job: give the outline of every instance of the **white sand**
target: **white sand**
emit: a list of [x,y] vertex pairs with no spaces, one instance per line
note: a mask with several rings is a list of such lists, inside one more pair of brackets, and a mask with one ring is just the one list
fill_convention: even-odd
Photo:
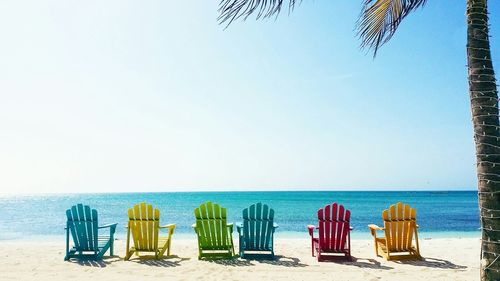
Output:
[[318,262],[310,255],[310,239],[280,239],[275,241],[276,260],[246,260],[239,258],[231,260],[209,261],[198,261],[197,256],[197,245],[195,240],[175,240],[174,234],[172,257],[159,260],[146,258],[140,259],[135,258],[127,262],[123,261],[125,241],[115,241],[115,252],[119,257],[106,258],[101,262],[72,260],[71,262],[63,262],[64,242],[4,241],[0,242],[0,280],[136,280],[288,280],[433,280],[479,280],[479,262],[480,242],[478,238],[429,239],[421,240],[421,252],[426,260],[399,262],[387,261],[374,255],[373,240],[353,240],[352,245],[352,253],[355,258],[353,262]]

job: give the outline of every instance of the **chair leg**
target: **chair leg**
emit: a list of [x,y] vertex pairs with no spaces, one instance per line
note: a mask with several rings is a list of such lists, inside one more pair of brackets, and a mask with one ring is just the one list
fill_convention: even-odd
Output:
[[167,255],[168,256],[170,256],[171,246],[171,239],[173,238],[170,237],[168,242]]
[[170,254],[170,240],[169,240],[161,247],[163,248],[159,248],[159,254],[157,251],[158,255],[157,253],[157,258],[162,258],[164,255],[165,251],[167,251],[167,256],[171,255]]
[[69,226],[67,226],[66,231],[66,254],[64,259],[65,261],[69,260]]
[[[418,237],[418,233],[416,227],[414,227],[415,234],[416,248],[416,250],[419,257],[420,255],[419,244]],[[410,240],[410,244],[411,246],[411,242]]]
[[315,256],[314,253],[314,242],[315,241],[311,240],[311,244],[312,256],[314,257]]
[[134,254],[135,250],[129,250],[127,247],[126,255],[124,259],[126,261],[128,261],[133,254]]
[[126,254],[124,260],[129,260],[130,256],[130,247],[129,249],[130,243],[130,223],[129,221],[129,226],[127,228],[127,232],[126,249]]
[[110,238],[111,239],[110,242],[110,256],[114,256],[114,239],[112,235]]

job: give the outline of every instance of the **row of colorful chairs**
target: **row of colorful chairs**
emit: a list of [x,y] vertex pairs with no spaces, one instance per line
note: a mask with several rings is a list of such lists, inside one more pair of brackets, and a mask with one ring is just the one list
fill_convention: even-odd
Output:
[[[382,212],[383,228],[372,224],[368,226],[374,239],[376,255],[391,259],[407,258],[420,259],[416,218],[416,210],[408,205],[398,202]],[[107,251],[113,256],[113,248],[114,236],[117,224],[98,226],[98,215],[96,210],[82,204],[77,204],[66,211],[67,220],[66,233],[66,251],[65,260],[86,256],[101,259]],[[166,252],[170,256],[171,243],[175,228],[175,224],[160,225],[160,211],[149,204],[141,203],[129,209],[125,260],[129,260],[134,253],[138,255],[145,252],[154,253],[156,258],[162,258]],[[307,228],[311,237],[312,256],[316,256],[319,261],[340,256],[351,260],[350,218],[352,213],[336,202],[317,211],[318,225],[308,225]],[[226,258],[234,256],[233,231],[233,223],[227,223],[227,210],[215,203],[207,202],[194,210],[195,222],[192,226],[197,236],[199,253],[197,258]],[[236,225],[239,241],[239,254],[243,259],[249,252],[274,255],[274,232],[278,226],[274,221],[274,210],[265,204],[255,203],[242,211],[243,222]],[[100,229],[109,229],[109,235],[99,235]],[[379,230],[384,232],[384,237],[376,237]],[[166,230],[166,235],[161,235],[159,230]],[[70,235],[74,245],[70,248]],[[313,235],[317,229],[317,238]]]

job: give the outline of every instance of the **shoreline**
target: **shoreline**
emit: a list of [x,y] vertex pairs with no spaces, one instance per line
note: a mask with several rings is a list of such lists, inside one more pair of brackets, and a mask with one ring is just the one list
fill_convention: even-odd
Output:
[[[480,239],[482,234],[478,231],[454,232],[441,231],[439,232],[423,232],[424,231],[418,233],[421,240],[439,239]],[[64,241],[65,237],[65,233],[60,235],[47,235],[25,236],[18,236],[11,238],[6,238],[0,239],[0,243],[11,241],[35,241],[42,242],[46,241],[53,242]],[[280,240],[294,240],[309,239],[310,235],[306,232],[275,232],[275,241]],[[367,232],[357,232],[353,231],[351,234],[351,240],[373,240],[372,236]],[[196,239],[195,233],[188,233],[183,232],[179,233],[174,233],[173,239],[178,240],[191,240]],[[115,233],[115,240],[117,241],[126,240],[126,237],[122,232],[117,235]],[[237,238],[237,232],[233,231],[233,238]]]

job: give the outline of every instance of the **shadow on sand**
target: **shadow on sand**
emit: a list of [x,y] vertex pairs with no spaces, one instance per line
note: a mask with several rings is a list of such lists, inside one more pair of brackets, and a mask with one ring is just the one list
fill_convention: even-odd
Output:
[[446,269],[452,269],[465,270],[468,266],[458,265],[446,260],[434,258],[424,258],[421,260],[408,260],[394,261],[394,262],[402,264],[406,264],[415,266],[419,266],[435,268]]
[[236,267],[243,266],[255,266],[255,263],[251,263],[254,261],[264,264],[268,264],[277,266],[292,267],[305,267],[309,265],[301,263],[300,259],[293,257],[289,257],[277,255],[273,257],[268,255],[248,254],[243,258],[239,258],[239,256],[235,256],[230,259],[216,259],[206,260],[209,262],[227,266],[232,266]]
[[215,263],[220,265],[237,267],[244,266],[256,266],[249,261],[250,260],[240,259],[239,256],[233,256],[232,258],[218,259],[206,259],[206,261],[213,263]]
[[132,258],[128,261],[126,262],[134,262],[140,264],[151,266],[162,267],[175,267],[180,266],[182,262],[189,260],[191,259],[189,258],[183,258],[176,255],[170,255],[172,256],[165,257],[161,259],[157,259],[153,256],[142,256],[134,258]]
[[260,263],[286,267],[304,267],[308,266],[308,265],[301,262],[299,258],[294,257],[290,257],[279,255],[275,255],[274,257],[268,256],[250,255],[246,255],[247,258],[255,260],[259,262]]
[[377,269],[388,270],[394,269],[395,268],[385,265],[383,265],[378,261],[374,259],[368,258],[358,258],[352,257],[351,261],[347,260],[346,262],[346,260],[339,262],[338,263],[346,265],[355,266],[361,268]]
[[118,256],[114,256],[104,257],[103,259],[99,260],[97,260],[91,257],[87,257],[75,258],[70,259],[69,262],[82,266],[95,267],[103,268],[110,264],[121,260]]

